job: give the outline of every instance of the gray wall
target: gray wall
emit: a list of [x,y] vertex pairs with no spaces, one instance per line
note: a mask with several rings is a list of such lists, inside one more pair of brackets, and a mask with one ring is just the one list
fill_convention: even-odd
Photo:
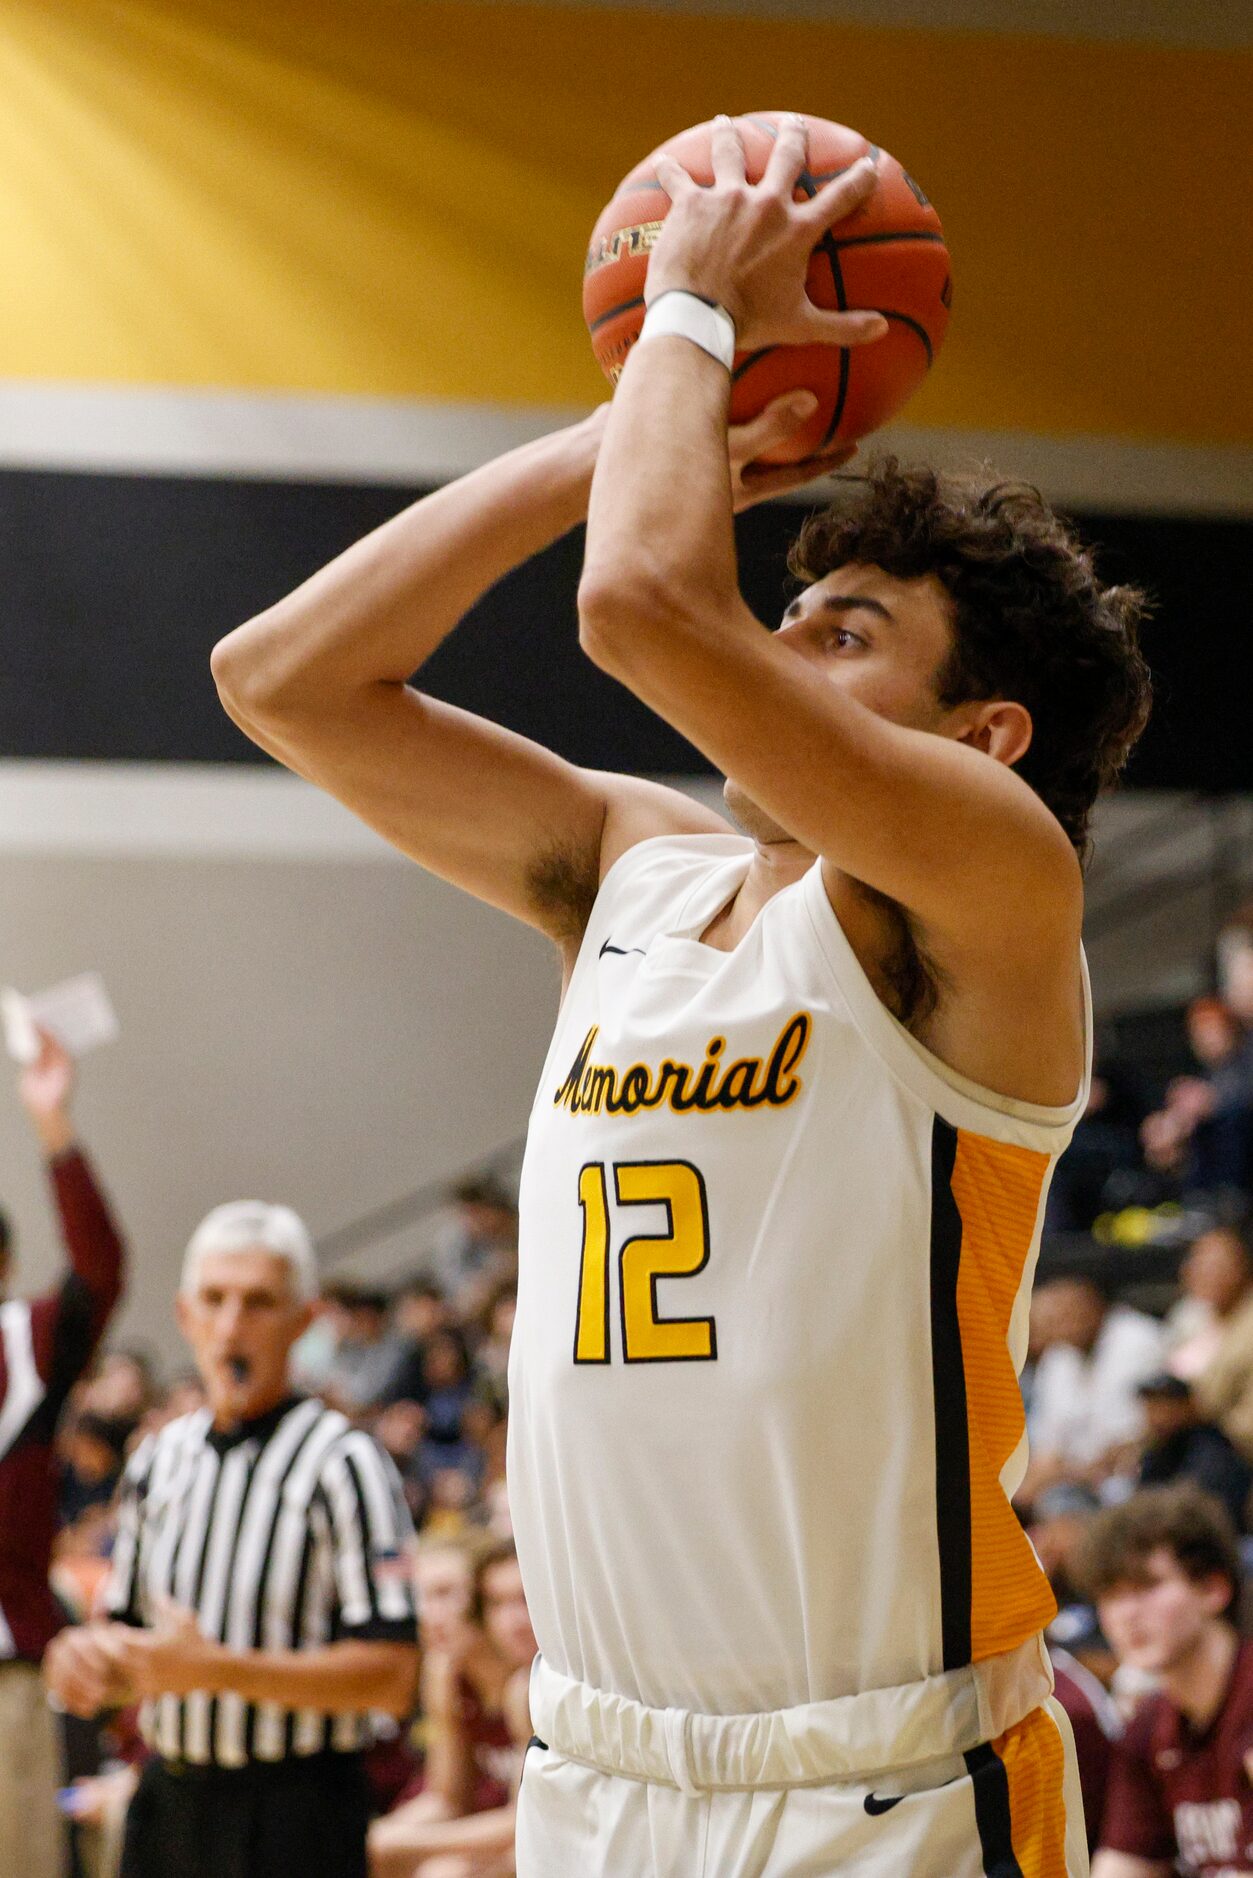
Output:
[[[117,1005],[122,1038],[83,1061],[77,1107],[83,1133],[125,1221],[135,1252],[131,1292],[113,1335],[144,1339],[177,1361],[169,1310],[181,1248],[198,1217],[223,1198],[253,1196],[288,1200],[320,1234],[489,1154],[524,1127],[560,986],[555,960],[544,940],[363,841],[288,861],[271,852],[127,853],[124,830],[111,853],[0,854],[0,980],[29,990],[89,967],[101,970]],[[47,1283],[59,1259],[37,1155],[22,1111],[0,1065],[0,1199],[17,1224],[22,1288]],[[276,788],[291,809],[286,779],[261,777],[252,786]]]

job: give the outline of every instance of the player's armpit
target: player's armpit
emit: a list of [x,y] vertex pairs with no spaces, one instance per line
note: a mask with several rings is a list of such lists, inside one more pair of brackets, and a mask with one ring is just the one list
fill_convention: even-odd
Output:
[[405,686],[381,683],[347,697],[340,708],[244,725],[251,737],[288,767],[334,796],[395,847],[430,871],[545,933],[566,951],[577,946],[602,875],[626,849],[654,834],[727,830],[724,820],[671,788],[630,777],[585,770],[511,731]]
[[1117,1851],[1100,1849],[1095,1855],[1091,1868],[1091,1878],[1170,1878],[1172,1867],[1169,1861],[1153,1861]]
[[286,766],[334,796],[389,843],[432,872],[561,941],[567,937],[569,910],[553,901],[545,874],[546,856],[561,854],[569,872],[595,871],[608,802],[603,782],[537,745],[494,724],[400,684],[382,681],[346,694],[335,707],[247,719],[228,697],[227,707],[253,739]]

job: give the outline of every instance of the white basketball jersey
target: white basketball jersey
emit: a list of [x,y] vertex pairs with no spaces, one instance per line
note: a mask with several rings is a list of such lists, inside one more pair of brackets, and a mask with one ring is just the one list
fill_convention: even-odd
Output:
[[1086,1101],[1086,1086],[1067,1109],[1042,1108],[983,1092],[928,1054],[880,1003],[833,914],[818,865],[768,903],[731,953],[698,942],[746,876],[753,845],[736,835],[653,838],[628,851],[606,876],[590,919],[532,1110],[521,1196],[520,1292],[510,1374],[509,1489],[530,1612],[543,1656],[560,1672],[652,1705],[722,1713],[770,1710],[908,1682],[1015,1647],[1051,1618],[1050,1590],[1009,1503],[1027,1461],[1018,1372],[1025,1354],[1027,1305],[1048,1178]]

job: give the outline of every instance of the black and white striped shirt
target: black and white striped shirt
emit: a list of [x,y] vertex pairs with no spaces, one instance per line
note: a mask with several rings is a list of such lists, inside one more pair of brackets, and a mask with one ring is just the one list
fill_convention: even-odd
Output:
[[[164,1598],[197,1612],[203,1633],[235,1650],[312,1649],[345,1638],[410,1642],[417,1636],[408,1557],[412,1528],[396,1469],[372,1438],[314,1399],[290,1399],[228,1436],[214,1432],[207,1409],[177,1419],[144,1442],[130,1461],[121,1488],[119,1531],[106,1598],[109,1614],[136,1625],[154,1624]],[[357,1713],[328,1714],[248,1702],[234,1694],[193,1693],[145,1702],[140,1725],[148,1745],[164,1758],[226,1767],[363,1747],[370,1738],[369,1716]]]

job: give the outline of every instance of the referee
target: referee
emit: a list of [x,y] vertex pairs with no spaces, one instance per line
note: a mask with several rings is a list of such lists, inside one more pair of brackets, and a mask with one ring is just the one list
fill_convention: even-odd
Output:
[[119,1533],[106,1600],[110,1618],[63,1632],[45,1658],[48,1686],[71,1712],[86,1716],[139,1699],[142,1733],[152,1752],[130,1805],[121,1878],[366,1878],[367,1798],[361,1753],[370,1740],[370,1710],[405,1716],[412,1706],[417,1660],[408,1553],[411,1528],[397,1476],[375,1441],[334,1411],[289,1389],[288,1352],[310,1320],[317,1275],[311,1243],[301,1220],[288,1209],[241,1201],[213,1211],[187,1247],[177,1315],[206,1387],[208,1406],[167,1425],[137,1449],[122,1484]]

